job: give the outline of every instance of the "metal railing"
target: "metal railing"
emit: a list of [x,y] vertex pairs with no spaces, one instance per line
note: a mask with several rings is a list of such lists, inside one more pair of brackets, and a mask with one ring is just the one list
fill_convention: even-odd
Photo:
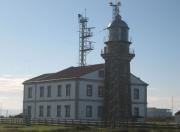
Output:
[[129,49],[129,53],[134,55],[135,54],[135,50],[131,48]]

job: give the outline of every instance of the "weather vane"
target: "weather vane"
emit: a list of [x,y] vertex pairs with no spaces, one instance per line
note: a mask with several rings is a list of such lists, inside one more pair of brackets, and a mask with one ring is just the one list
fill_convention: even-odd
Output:
[[109,3],[109,5],[113,7],[113,18],[114,20],[116,16],[118,16],[120,11],[119,6],[121,6],[121,4],[120,0],[116,0],[113,4],[112,0],[110,0]]

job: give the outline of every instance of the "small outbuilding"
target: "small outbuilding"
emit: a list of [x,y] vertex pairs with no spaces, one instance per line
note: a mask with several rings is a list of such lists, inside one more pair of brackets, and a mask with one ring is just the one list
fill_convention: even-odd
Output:
[[175,112],[175,122],[179,124],[180,124],[180,112],[179,110],[176,114]]

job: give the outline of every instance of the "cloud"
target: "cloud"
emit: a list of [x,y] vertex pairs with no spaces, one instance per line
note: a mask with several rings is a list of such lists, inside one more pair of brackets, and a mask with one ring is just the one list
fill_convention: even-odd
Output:
[[32,77],[31,75],[22,76],[18,75],[0,75],[0,107],[1,105],[0,110],[2,111],[6,111],[8,110],[12,112],[8,114],[15,113],[15,111],[22,111],[23,91],[23,85],[22,83],[26,80]]
[[30,77],[30,75],[26,76],[20,76],[6,75],[1,75],[0,78],[0,91],[4,91],[15,90],[22,90],[23,84],[22,86],[23,81],[29,79]]

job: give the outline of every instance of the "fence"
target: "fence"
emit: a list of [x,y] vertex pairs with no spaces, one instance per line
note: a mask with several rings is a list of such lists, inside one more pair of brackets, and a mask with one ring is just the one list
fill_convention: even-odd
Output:
[[51,119],[35,119],[11,118],[0,118],[0,124],[17,125],[64,125],[66,127],[76,126],[83,125],[97,127],[101,128],[106,127],[123,127],[128,128],[126,127],[137,128],[152,128],[173,129],[180,129],[180,125],[179,124],[171,123],[157,123],[143,122],[145,123],[139,122],[122,122],[116,121],[112,122],[108,121],[102,121],[84,120],[69,120]]

